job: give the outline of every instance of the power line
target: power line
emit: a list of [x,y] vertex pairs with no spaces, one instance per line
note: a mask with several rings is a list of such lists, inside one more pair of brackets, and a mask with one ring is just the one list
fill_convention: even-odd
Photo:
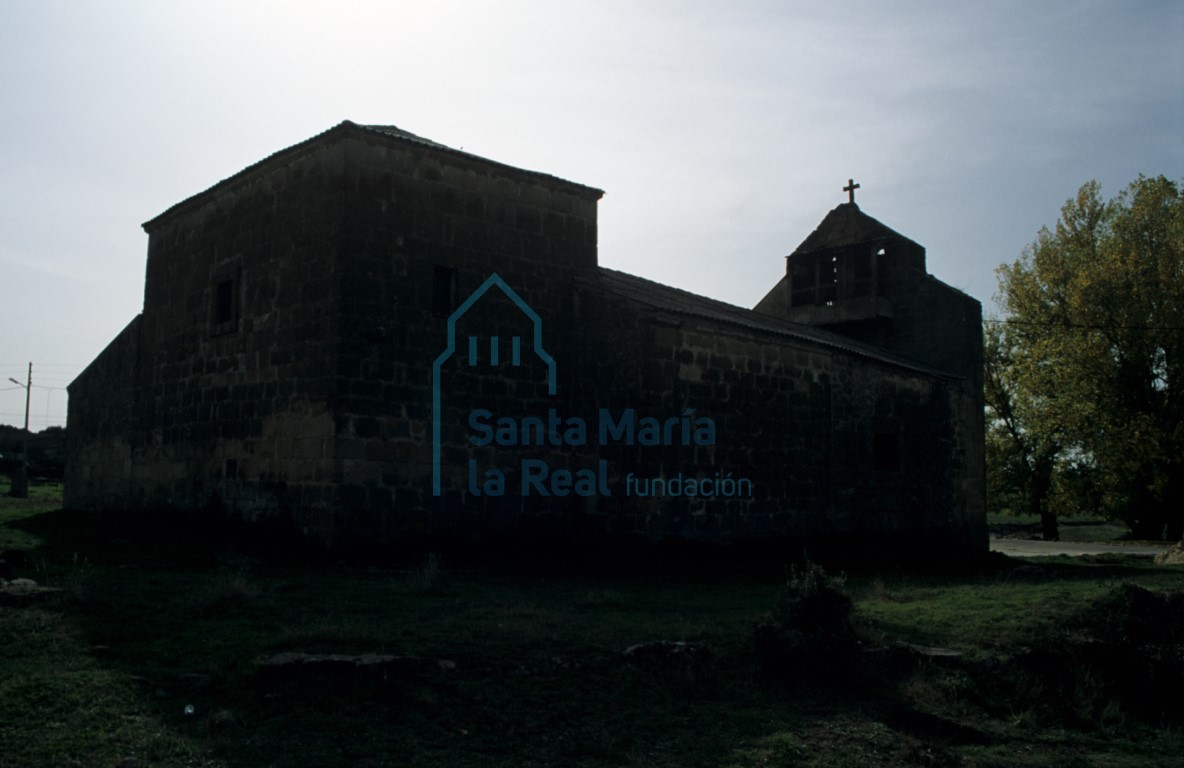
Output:
[[[66,391],[68,387],[54,387],[34,384],[31,388],[35,389],[61,391]],[[23,390],[25,388],[23,387],[11,387],[3,389],[0,389],[0,392],[10,391],[19,389]]]
[[1035,327],[1076,328],[1095,330],[1151,330],[1184,331],[1184,326],[1176,326],[1108,324],[1076,323],[1057,322],[1055,321],[1045,322],[1014,320],[989,320],[983,320],[984,324],[1001,325],[1011,325]]

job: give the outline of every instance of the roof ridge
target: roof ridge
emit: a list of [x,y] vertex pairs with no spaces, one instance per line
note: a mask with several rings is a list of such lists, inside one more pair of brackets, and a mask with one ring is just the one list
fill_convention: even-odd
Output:
[[[360,124],[354,124],[361,128],[370,131],[389,135],[434,147],[450,150],[456,152],[463,152],[463,150],[458,150],[443,144],[411,132],[394,125],[382,125]],[[486,158],[480,158],[484,160],[489,160]]]

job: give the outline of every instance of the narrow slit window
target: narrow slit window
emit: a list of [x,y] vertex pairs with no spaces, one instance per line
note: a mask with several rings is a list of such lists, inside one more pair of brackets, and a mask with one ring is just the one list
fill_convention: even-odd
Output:
[[210,331],[212,336],[219,336],[233,333],[237,331],[241,310],[240,304],[241,282],[241,272],[237,275],[224,275],[213,282],[212,300],[210,309],[211,327]]
[[234,318],[233,294],[234,280],[224,280],[217,283],[215,293],[215,302],[214,321],[216,325],[220,325],[232,322]]
[[876,471],[887,472],[894,472],[899,471],[900,465],[899,436],[893,433],[875,433],[873,464]]
[[456,268],[439,265],[433,265],[432,299],[432,310],[435,315],[448,316],[456,307]]

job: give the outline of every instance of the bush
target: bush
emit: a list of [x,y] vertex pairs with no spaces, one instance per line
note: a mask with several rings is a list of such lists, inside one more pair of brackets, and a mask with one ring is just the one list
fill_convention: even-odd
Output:
[[844,590],[845,579],[843,575],[831,576],[819,565],[808,562],[801,568],[793,567],[787,581],[781,588],[774,608],[756,628],[755,637],[758,660],[765,671],[780,676],[809,677],[842,669],[850,669],[850,662],[858,652],[859,642],[851,621],[853,602]]
[[1018,669],[1043,687],[1057,692],[1055,707],[1069,720],[1106,729],[1122,725],[1127,713],[1153,723],[1178,722],[1184,714],[1184,705],[1178,693],[1184,689],[1184,591],[1155,592],[1125,583],[1087,604],[1040,646],[1016,658]]

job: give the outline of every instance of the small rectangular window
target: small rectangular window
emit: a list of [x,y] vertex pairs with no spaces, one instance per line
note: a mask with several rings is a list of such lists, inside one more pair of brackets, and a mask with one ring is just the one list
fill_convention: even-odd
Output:
[[435,315],[448,316],[456,307],[456,268],[440,265],[433,265],[432,310]]
[[894,472],[899,471],[899,436],[892,433],[876,433],[874,437],[874,456],[873,461],[875,470],[885,472]]
[[233,319],[233,280],[225,280],[220,282],[216,285],[215,298],[215,312],[214,322],[217,324],[230,323]]
[[210,309],[211,335],[216,336],[237,332],[241,311],[241,269],[232,272],[223,271],[221,275],[215,275]]

